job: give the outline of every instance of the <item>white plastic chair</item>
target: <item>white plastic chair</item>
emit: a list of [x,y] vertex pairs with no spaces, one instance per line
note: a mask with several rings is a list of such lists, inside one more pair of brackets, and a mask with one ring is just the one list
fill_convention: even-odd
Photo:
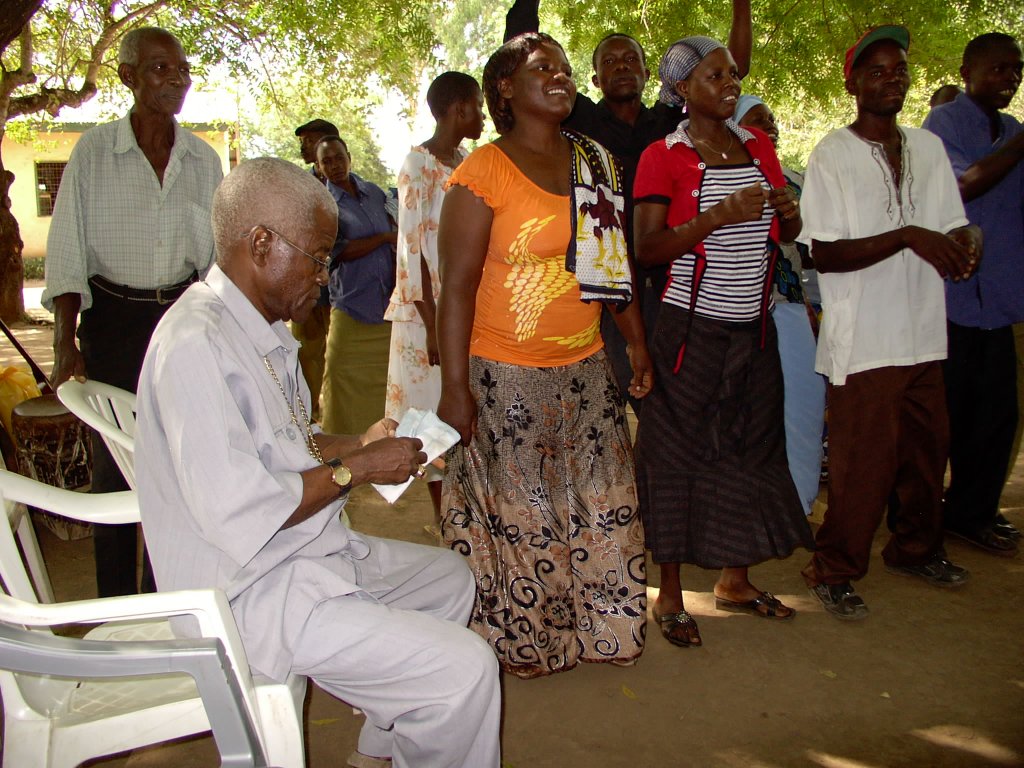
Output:
[[[15,538],[0,535],[0,549],[6,549],[15,546],[10,552],[4,552],[3,557],[14,557],[18,554],[15,539],[20,546],[37,598],[40,602],[49,603],[55,602],[52,587],[47,573],[28,509],[24,504],[11,502],[5,499],[3,505],[11,529],[15,534]],[[0,470],[6,469],[2,456],[0,456]]]
[[220,639],[205,639],[133,642],[115,642],[61,637],[10,625],[35,612],[31,605],[0,594],[0,668],[11,672],[69,679],[103,679],[185,672],[195,680],[211,724],[223,768],[264,768],[266,760],[245,700],[241,684]]
[[57,387],[57,397],[65,407],[86,424],[99,433],[130,488],[135,489],[134,454],[134,442],[136,418],[136,394],[99,381],[88,380],[81,382],[72,378]]
[[[209,730],[211,726],[192,677],[180,674],[124,680],[81,681],[0,671],[0,687],[4,708],[4,768],[36,768],[77,765],[86,760]],[[197,590],[106,598],[48,605],[38,604],[26,570],[17,552],[10,529],[0,525],[0,538],[10,540],[0,548],[0,574],[6,594],[23,603],[15,622],[26,626],[43,627],[73,623],[98,625],[85,636],[91,640],[174,640],[167,617],[190,614],[197,620],[201,637],[219,639],[240,681],[245,702],[251,713],[269,763],[282,768],[301,768],[305,765],[301,713],[307,679],[292,675],[285,684],[253,678],[224,594],[218,590]],[[55,488],[6,471],[0,471],[0,493],[5,501],[18,502],[81,521],[105,524],[137,522],[140,516],[134,491],[106,494],[86,494]]]

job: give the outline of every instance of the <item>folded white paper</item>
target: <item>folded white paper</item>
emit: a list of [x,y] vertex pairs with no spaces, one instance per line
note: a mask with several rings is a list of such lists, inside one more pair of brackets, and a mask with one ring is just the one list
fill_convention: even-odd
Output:
[[[456,430],[438,418],[434,411],[425,411],[410,407],[403,416],[396,430],[396,437],[417,437],[424,443],[422,450],[426,453],[428,463],[439,457],[460,440],[460,435]],[[372,484],[385,500],[392,504],[402,495],[414,479],[410,478],[403,483],[395,485]]]

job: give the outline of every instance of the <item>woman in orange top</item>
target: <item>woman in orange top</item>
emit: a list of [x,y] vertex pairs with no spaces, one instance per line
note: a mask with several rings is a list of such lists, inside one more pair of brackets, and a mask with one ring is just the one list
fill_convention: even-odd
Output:
[[505,670],[525,678],[571,669],[580,661],[629,664],[642,652],[646,611],[644,552],[636,501],[633,459],[624,409],[599,332],[601,302],[615,304],[618,324],[629,344],[633,368],[632,393],[642,398],[653,384],[640,313],[631,301],[632,281],[622,225],[622,192],[616,164],[601,146],[559,127],[572,109],[576,91],[564,50],[547,34],[529,33],[509,41],[492,56],[484,70],[484,94],[500,138],[470,155],[452,175],[440,220],[439,249],[442,284],[437,317],[443,384],[438,415],[461,432],[462,442],[449,453],[443,488],[443,541],[466,556],[477,580],[478,594],[471,626],[490,642]]

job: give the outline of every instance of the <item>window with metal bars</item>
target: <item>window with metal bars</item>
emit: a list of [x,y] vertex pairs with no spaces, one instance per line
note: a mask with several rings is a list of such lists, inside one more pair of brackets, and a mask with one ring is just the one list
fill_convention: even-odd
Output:
[[43,217],[52,215],[62,176],[68,162],[36,162],[35,166],[38,216]]

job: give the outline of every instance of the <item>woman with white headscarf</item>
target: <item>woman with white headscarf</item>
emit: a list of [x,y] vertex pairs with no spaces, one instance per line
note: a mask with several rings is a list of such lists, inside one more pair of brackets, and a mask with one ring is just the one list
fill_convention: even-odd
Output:
[[768,559],[786,557],[798,546],[811,547],[813,540],[787,467],[783,429],[783,389],[772,309],[771,280],[778,242],[795,238],[801,226],[798,201],[786,184],[771,141],[762,131],[741,128],[732,120],[741,87],[735,62],[726,47],[706,37],[688,37],[672,45],[660,63],[661,99],[687,106],[688,118],[664,140],[652,144],[641,157],[634,188],[636,257],[643,266],[666,265],[670,274],[651,348],[658,384],[645,405],[636,447],[639,498],[644,517],[647,545],[660,568],[661,584],[653,614],[667,640],[680,647],[702,644],[695,620],[684,608],[679,570],[682,562],[722,570],[714,589],[717,608],[772,619],[790,619],[795,612],[748,580],[748,566]]

